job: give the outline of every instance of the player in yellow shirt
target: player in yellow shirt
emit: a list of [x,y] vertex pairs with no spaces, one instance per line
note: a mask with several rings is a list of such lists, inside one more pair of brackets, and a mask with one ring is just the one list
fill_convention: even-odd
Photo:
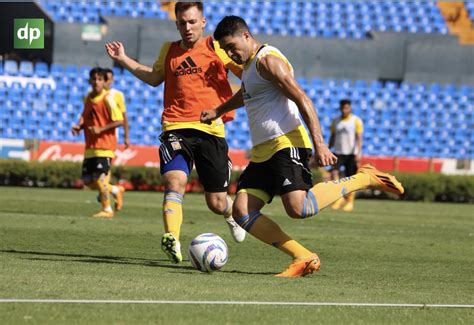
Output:
[[[361,119],[352,113],[351,101],[347,99],[341,99],[339,107],[341,115],[332,121],[331,128],[331,134],[329,142],[329,148],[332,148],[338,160],[331,172],[331,176],[332,180],[340,179],[341,167],[344,167],[344,177],[348,177],[357,173],[358,166],[360,162],[362,151],[362,145],[363,123]],[[353,211],[353,204],[355,197],[355,192],[351,192],[334,203],[331,207],[334,209],[342,208],[343,211],[349,212]]]
[[162,213],[165,232],[161,240],[162,249],[172,262],[177,263],[182,262],[181,245],[179,240],[183,216],[183,203],[186,185],[190,173],[194,165],[205,192],[205,198],[208,208],[216,214],[223,216],[235,241],[242,242],[246,233],[232,218],[232,200],[228,193],[232,165],[228,153],[228,147],[225,137],[224,123],[233,117],[225,114],[210,125],[200,124],[200,115],[203,110],[220,105],[232,97],[232,90],[227,79],[229,69],[239,77],[242,69],[231,60],[212,38],[204,35],[206,20],[203,14],[203,2],[181,2],[175,3],[176,25],[181,37],[178,41],[165,43],[161,48],[159,56],[152,68],[141,64],[127,56],[123,45],[119,42],[107,43],[106,48],[109,56],[141,80],[152,86],[157,86],[164,83],[164,108],[162,116],[162,133],[160,137],[160,170],[165,188]]
[[[254,38],[244,20],[236,16],[226,16],[217,26],[214,36],[231,59],[244,66],[241,89],[229,100],[215,109],[206,110],[201,113],[201,122],[210,123],[225,113],[237,109],[245,104],[253,146],[251,161],[239,178],[237,194],[232,211],[236,222],[256,238],[290,256],[293,260],[287,269],[276,276],[281,277],[301,277],[319,270],[321,264],[317,254],[303,246],[284,232],[279,225],[260,211],[276,195],[280,195],[284,207],[288,216],[299,219],[315,216],[318,212],[349,192],[371,187],[398,194],[402,194],[404,190],[401,184],[391,175],[383,173],[368,165],[362,166],[356,175],[336,181],[317,184],[313,186],[309,165],[313,144],[317,163],[321,166],[333,165],[337,160],[325,144],[317,114],[311,101],[295,80],[292,66],[285,56],[275,47],[261,43]],[[309,132],[303,127],[303,121],[307,125]]]
[[[130,146],[129,131],[129,126],[124,95],[123,92],[112,87],[114,80],[114,75],[113,70],[108,68],[103,68],[107,76],[107,79],[105,83],[105,89],[108,90],[110,96],[114,99],[115,103],[119,109],[122,113],[123,117],[124,141],[125,148],[128,148]],[[110,187],[110,194],[113,196],[115,208],[116,211],[120,211],[123,206],[123,195],[125,191],[124,187],[120,185]]]
[[124,132],[124,144],[127,149],[130,145],[129,130],[129,126],[124,95],[120,90],[113,88],[114,74],[113,70],[108,68],[102,69],[106,72],[107,76],[107,80],[105,83],[105,87],[113,97],[118,107],[121,111],[123,116],[124,122],[123,126]]
[[94,215],[94,217],[105,218],[110,218],[115,215],[110,205],[109,192],[111,191],[110,176],[110,172],[111,162],[115,155],[116,143],[117,145],[116,130],[117,127],[123,125],[123,117],[113,98],[105,88],[106,74],[101,68],[95,68],[90,71],[90,78],[89,82],[92,88],[84,100],[84,108],[78,123],[72,127],[72,132],[75,136],[82,130],[84,130],[85,144],[85,149],[84,160],[82,168],[82,178],[85,185],[93,189],[98,189],[101,200],[102,210]]

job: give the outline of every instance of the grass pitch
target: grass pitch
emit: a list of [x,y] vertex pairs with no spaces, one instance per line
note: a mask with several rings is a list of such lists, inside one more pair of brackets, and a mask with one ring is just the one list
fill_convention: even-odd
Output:
[[[310,277],[295,279],[279,279],[272,276],[285,268],[290,261],[285,255],[249,236],[243,244],[234,243],[222,218],[207,211],[203,195],[185,195],[185,218],[181,233],[184,257],[190,240],[202,232],[214,232],[223,237],[229,246],[230,260],[222,271],[211,274],[200,273],[192,268],[188,259],[178,265],[168,263],[159,246],[162,230],[161,209],[162,193],[126,192],[124,209],[112,220],[97,220],[89,217],[100,209],[93,192],[70,190],[34,189],[0,187],[0,299],[81,299],[122,300],[330,302],[348,303],[474,304],[474,222],[473,205],[440,204],[358,200],[355,211],[349,214],[327,210],[308,220],[294,220],[286,216],[278,198],[263,210],[283,227],[286,232],[319,254],[322,262],[321,271]],[[474,324],[474,309],[454,309],[367,307],[292,306],[272,305],[84,304],[0,303],[0,323],[143,323],[200,324],[213,323],[301,324],[305,323],[394,324]]]

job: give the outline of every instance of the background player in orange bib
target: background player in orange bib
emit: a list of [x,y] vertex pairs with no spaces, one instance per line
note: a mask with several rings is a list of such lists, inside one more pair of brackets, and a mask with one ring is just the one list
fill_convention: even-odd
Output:
[[182,261],[179,238],[183,216],[182,205],[188,176],[194,165],[205,190],[206,203],[211,211],[224,216],[233,237],[238,242],[244,241],[245,231],[239,227],[232,217],[232,200],[227,194],[232,163],[228,157],[228,148],[225,138],[224,121],[232,119],[232,115],[223,116],[209,125],[200,123],[200,115],[203,110],[210,107],[216,107],[232,97],[232,92],[227,79],[228,70],[232,70],[239,77],[242,69],[231,60],[212,38],[203,36],[206,23],[201,2],[178,2],[175,7],[176,25],[182,40],[163,44],[158,58],[152,67],[140,64],[127,56],[123,45],[119,42],[107,43],[106,48],[109,56],[141,80],[152,86],[157,86],[164,82],[164,111],[162,117],[162,128],[160,154],[161,171],[165,187],[163,206],[163,217],[165,232],[162,238],[162,248],[172,262],[178,263]]
[[[109,183],[111,162],[115,155],[115,151],[117,143],[116,130],[117,127],[123,125],[123,117],[121,112],[113,98],[105,88],[105,83],[107,79],[106,72],[100,68],[95,68],[90,71],[90,77],[89,82],[93,88],[84,100],[84,108],[79,123],[72,127],[72,132],[75,136],[83,129],[86,142],[84,160],[82,168],[82,178],[86,186],[99,191],[102,210],[94,215],[94,217],[110,218],[115,215],[110,205],[110,197],[109,192],[113,192],[112,185]],[[122,196],[122,191],[118,194],[121,204]]]

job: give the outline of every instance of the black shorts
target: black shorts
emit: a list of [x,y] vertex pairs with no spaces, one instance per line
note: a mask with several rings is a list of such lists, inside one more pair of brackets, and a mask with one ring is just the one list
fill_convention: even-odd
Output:
[[108,174],[109,170],[110,170],[112,158],[106,157],[94,157],[92,158],[88,158],[84,159],[82,167],[82,178],[86,184],[87,183],[93,180],[97,180],[102,174]]
[[344,176],[346,177],[354,175],[357,173],[358,166],[357,165],[356,156],[354,155],[344,155],[336,154],[337,158],[337,162],[334,166],[333,170],[337,170],[341,173],[341,167],[344,166]]
[[228,146],[226,140],[194,129],[179,129],[165,132],[160,135],[161,146],[160,147],[160,166],[162,171],[166,164],[171,162],[176,154],[182,154],[187,162],[189,171],[191,171],[194,164],[200,181],[206,192],[227,192],[231,174],[232,166],[230,158],[228,156]]
[[239,179],[237,191],[244,189],[257,189],[265,192],[271,197],[267,203],[270,203],[273,197],[278,194],[280,195],[297,190],[309,190],[312,186],[312,173],[309,167],[309,162],[311,155],[311,150],[306,148],[286,148],[277,152],[267,161],[260,163],[250,162],[242,174]]

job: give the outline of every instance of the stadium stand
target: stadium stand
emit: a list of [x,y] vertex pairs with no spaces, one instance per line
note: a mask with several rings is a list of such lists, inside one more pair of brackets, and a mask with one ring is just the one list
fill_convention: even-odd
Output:
[[[355,113],[363,117],[365,123],[364,142],[364,154],[374,156],[430,157],[474,159],[474,88],[469,86],[411,83],[382,83],[378,81],[321,79],[298,79],[318,109],[323,129],[328,130],[331,119],[338,114],[337,105],[341,98],[352,98]],[[21,62],[19,69],[15,61],[5,61],[0,81],[0,138],[31,138],[75,142],[84,140],[70,135],[70,128],[82,110],[82,98],[88,92],[87,74],[90,67],[52,64],[50,70],[40,62],[33,67],[32,62]],[[163,99],[163,87],[150,87],[139,81],[128,72],[115,68],[116,87],[125,92],[131,126],[131,142],[137,144],[156,145],[161,128],[161,118]],[[246,149],[251,146],[245,110],[240,109],[232,123],[228,124],[227,134],[230,147],[236,149]],[[8,86],[4,79],[10,77],[46,77],[54,80],[55,85],[12,81]]]
[[[227,14],[246,16],[254,34],[281,35],[338,38],[353,38],[357,39],[366,38],[368,31],[387,31],[420,33],[433,33],[448,34],[448,29],[435,1],[362,1],[323,1],[319,2],[267,1],[251,1],[247,2],[215,1],[206,2],[205,12],[208,22],[207,28],[209,32],[214,30],[217,24]],[[100,16],[139,17],[162,19],[169,19],[169,13],[156,2],[141,0],[132,2],[124,1],[69,1],[41,0],[40,4],[50,13],[55,21],[90,23],[99,23]]]

